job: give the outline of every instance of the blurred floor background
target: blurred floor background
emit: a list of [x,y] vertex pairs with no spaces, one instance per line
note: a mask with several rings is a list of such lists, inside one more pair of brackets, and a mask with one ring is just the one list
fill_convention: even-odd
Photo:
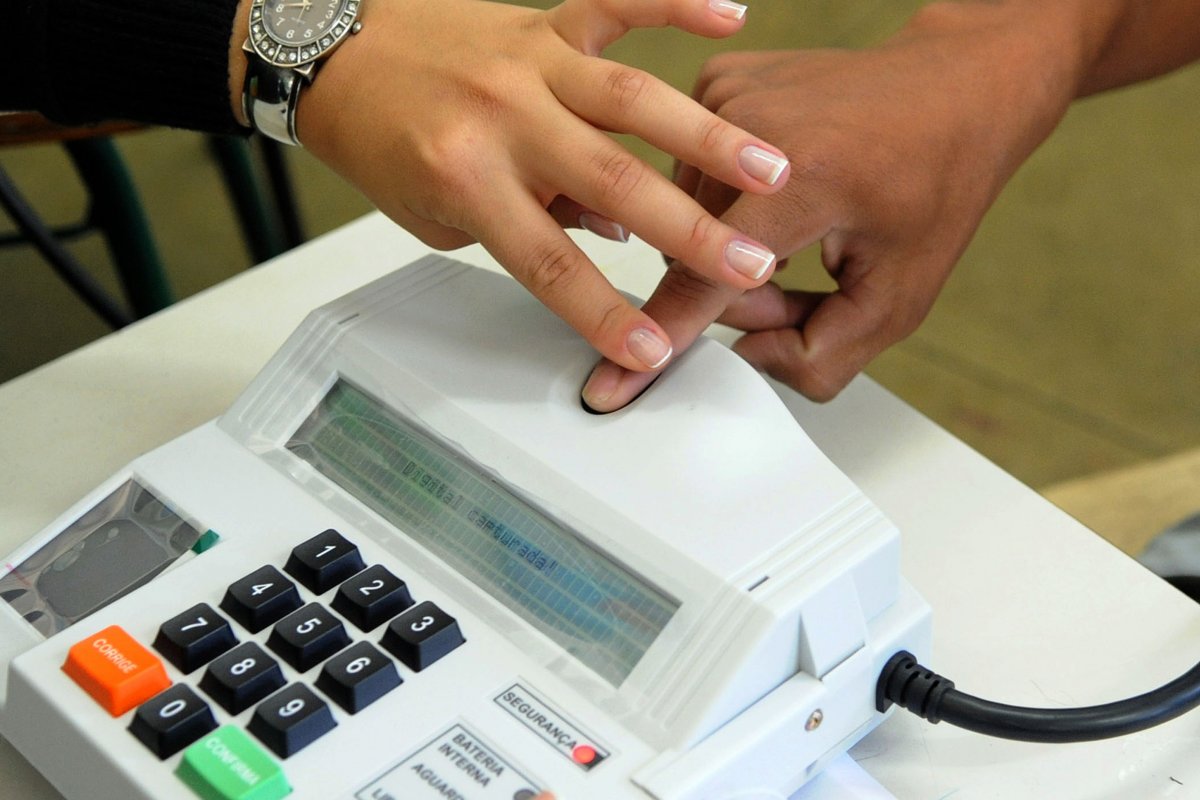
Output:
[[[1200,69],[1193,68],[1154,82],[1077,103],[1057,132],[1018,173],[987,218],[925,324],[917,333],[879,358],[868,371],[874,378],[1032,487],[1054,494],[1063,482],[1161,460],[1200,446],[1200,137]],[[199,134],[154,129],[118,139],[139,188],[177,295],[188,296],[251,266],[217,172]],[[747,27],[730,42],[710,42],[667,30],[633,32],[607,52],[614,59],[646,68],[687,92],[704,59],[724,50],[871,45],[896,30],[920,3],[909,0],[752,0]],[[107,333],[101,322],[79,304],[29,249],[0,248],[0,381],[7,380]],[[82,216],[86,202],[65,156],[55,145],[0,149],[0,162],[49,221],[64,224]],[[314,237],[371,210],[366,201],[303,151],[288,152],[307,233]],[[72,248],[111,285],[111,267],[102,243],[93,236]],[[818,268],[811,252],[783,275],[785,283],[810,280]],[[630,146],[666,173],[671,159],[633,141]],[[1069,509],[1128,549],[1137,549],[1078,509]],[[1160,521],[1138,514],[1151,528]],[[1,218],[0,233],[12,228]]]

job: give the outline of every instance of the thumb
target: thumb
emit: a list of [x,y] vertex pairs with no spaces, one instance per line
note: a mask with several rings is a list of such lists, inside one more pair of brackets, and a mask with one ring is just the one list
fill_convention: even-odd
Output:
[[[877,266],[858,281],[849,282],[830,294],[792,292],[754,293],[754,311],[748,302],[726,316],[726,321],[749,332],[734,344],[734,350],[753,365],[814,400],[824,402],[832,399],[877,355],[915,329],[930,305],[893,284],[889,277],[902,269],[891,271]],[[776,326],[767,321],[772,318],[783,323]]]
[[[673,262],[643,310],[665,329],[674,347],[674,356],[685,350],[723,311],[727,304],[737,297],[739,290],[717,284],[677,262]],[[607,359],[602,359],[592,371],[582,390],[582,400],[589,409],[599,413],[608,413],[624,407],[656,379],[663,369],[639,372],[626,369]]]
[[[739,289],[717,284],[677,262],[671,265],[642,310],[664,329],[675,347],[673,357],[691,345],[725,310],[741,293]],[[820,239],[829,228],[830,222],[819,215],[781,215],[773,204],[787,203],[791,192],[776,197],[742,194],[721,218],[724,222],[769,245],[778,253],[790,254]],[[592,371],[582,390],[582,401],[593,411],[607,413],[622,408],[639,395],[661,373],[662,368],[646,372],[635,372],[621,367],[610,361],[602,360]],[[777,223],[778,219],[787,219],[788,226],[785,230]]]

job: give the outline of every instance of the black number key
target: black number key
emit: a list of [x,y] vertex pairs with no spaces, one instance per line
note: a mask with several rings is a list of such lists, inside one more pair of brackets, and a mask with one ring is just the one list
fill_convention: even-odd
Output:
[[419,672],[464,643],[457,621],[431,602],[425,601],[411,608],[389,623],[381,642],[382,646],[394,655],[409,668]]
[[210,707],[185,684],[175,684],[141,705],[136,711],[128,730],[161,759],[167,758],[216,728],[217,722]]
[[368,642],[359,642],[328,661],[322,669],[316,683],[318,688],[345,710],[353,714],[358,712],[401,684],[401,679],[393,662]]
[[191,673],[238,643],[230,624],[205,603],[200,603],[162,624],[152,645],[183,673]]
[[311,668],[348,645],[351,641],[344,625],[319,603],[310,603],[281,620],[273,629],[268,640],[268,646],[298,671],[303,672]]
[[271,565],[266,565],[230,585],[219,606],[250,632],[257,633],[301,606],[303,602],[294,584]]
[[381,565],[373,565],[342,583],[335,594],[332,603],[333,608],[362,631],[370,631],[413,605],[413,600],[405,582]]
[[304,685],[297,683],[289,686],[262,703],[255,711],[247,727],[249,731],[257,737],[281,758],[287,758],[336,727],[336,723],[327,704]]
[[356,546],[350,542],[334,529],[329,529],[294,547],[284,567],[287,572],[316,594],[321,594],[362,570],[365,564]]
[[236,714],[252,706],[284,685],[286,681],[278,663],[268,655],[254,642],[244,642],[213,661],[209,666],[199,684],[200,688],[230,713]]

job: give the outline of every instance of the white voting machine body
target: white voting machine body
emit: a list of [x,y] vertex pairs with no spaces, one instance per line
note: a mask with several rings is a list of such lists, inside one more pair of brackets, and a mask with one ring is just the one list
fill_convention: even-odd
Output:
[[0,585],[0,658],[5,674],[0,731],[69,798],[301,798],[529,800],[545,790],[561,798],[785,799],[884,719],[876,709],[876,680],[893,653],[929,653],[929,609],[899,574],[899,532],[813,444],[766,382],[722,345],[702,339],[629,408],[606,416],[588,413],[578,398],[595,352],[511,279],[432,255],[313,312],[226,414],[136,460],[9,558]]

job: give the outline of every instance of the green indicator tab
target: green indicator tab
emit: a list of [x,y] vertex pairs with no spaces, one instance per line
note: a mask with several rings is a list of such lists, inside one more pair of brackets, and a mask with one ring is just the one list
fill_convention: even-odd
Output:
[[225,725],[188,747],[176,772],[177,776],[204,800],[277,800],[289,794],[291,790],[281,767],[240,729],[232,725]]
[[199,537],[195,543],[190,549],[197,554],[203,553],[215,545],[219,541],[220,537],[215,531],[209,529]]

